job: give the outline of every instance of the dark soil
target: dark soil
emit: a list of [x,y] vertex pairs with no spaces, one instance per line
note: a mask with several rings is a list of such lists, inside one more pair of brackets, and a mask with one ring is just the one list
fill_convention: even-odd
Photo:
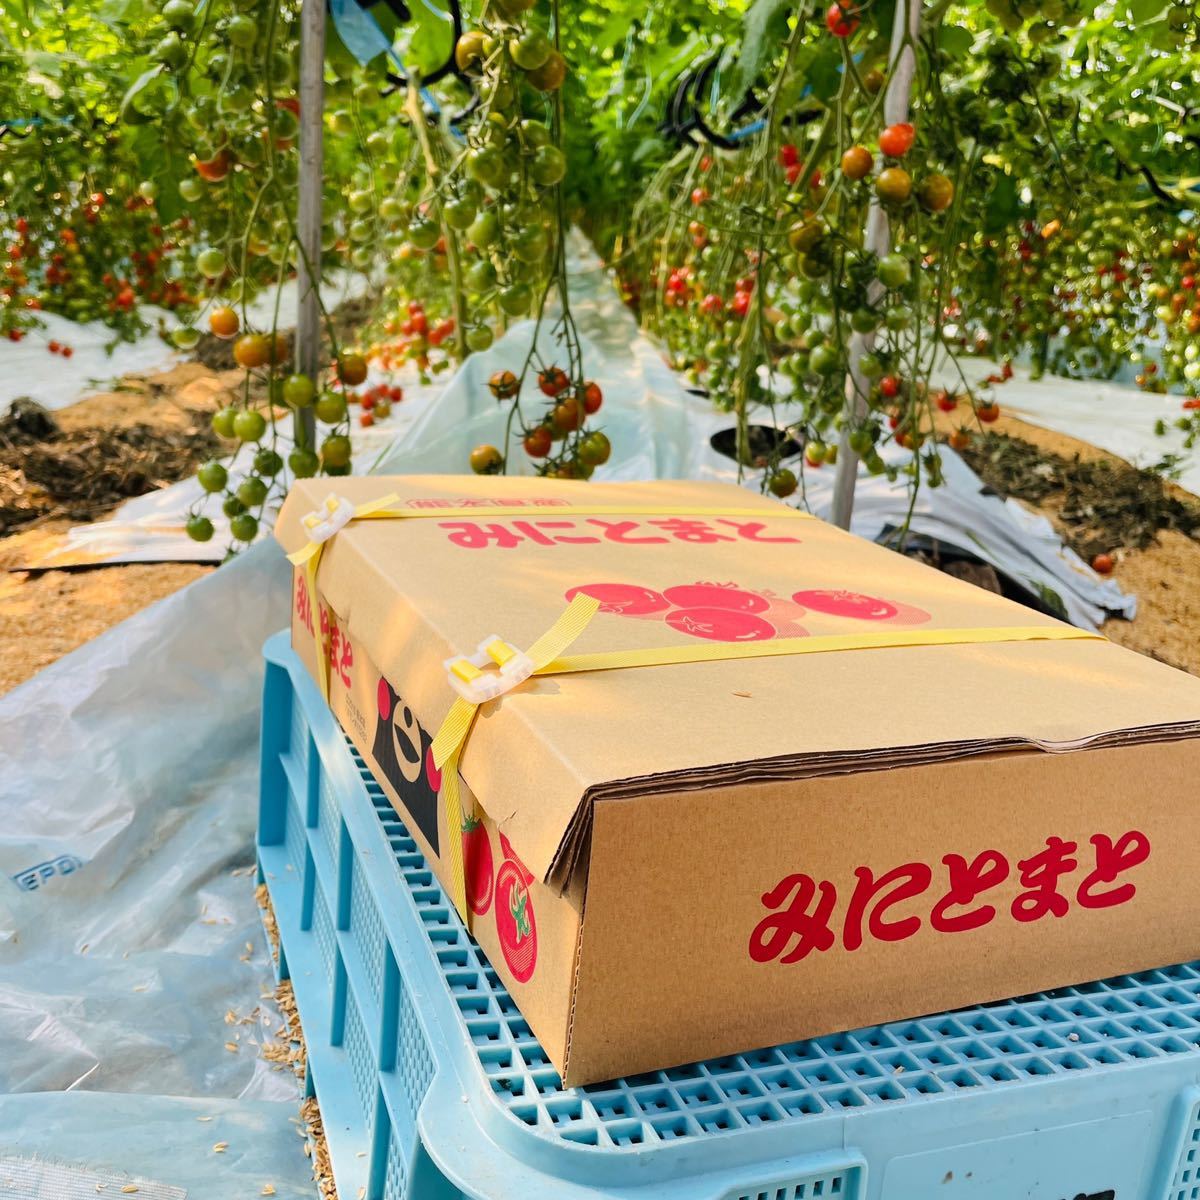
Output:
[[27,400],[18,400],[0,419],[0,537],[41,519],[58,517],[81,521],[91,520],[124,499],[141,495],[184,477],[218,449],[217,439],[210,429],[207,411],[187,410],[192,419],[182,429],[139,424],[113,428],[88,427],[64,431],[50,412]]
[[1067,543],[1086,560],[1118,548],[1144,550],[1155,543],[1162,530],[1173,530],[1200,541],[1200,505],[1185,500],[1159,475],[1113,459],[1068,457],[1052,453],[1018,437],[990,433],[974,441],[961,455],[988,486],[1004,497],[1012,496],[1051,512]]

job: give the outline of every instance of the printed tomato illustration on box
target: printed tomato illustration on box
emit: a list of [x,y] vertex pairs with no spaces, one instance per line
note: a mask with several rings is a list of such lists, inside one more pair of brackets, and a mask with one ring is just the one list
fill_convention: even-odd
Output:
[[493,855],[486,827],[477,817],[468,816],[462,826],[462,842],[465,871],[467,900],[472,912],[481,916],[486,914],[492,903],[494,886]]
[[438,825],[438,794],[441,776],[433,765],[431,737],[421,728],[412,711],[386,679],[381,676],[377,686],[377,723],[373,743],[372,754],[387,783],[394,789],[415,823],[435,853],[440,855]]
[[798,622],[807,613],[874,623],[917,624],[930,620],[930,614],[919,607],[843,589],[814,589],[797,591],[790,596],[781,596],[768,589],[754,591],[733,582],[699,582],[669,586],[661,592],[641,585],[618,582],[599,582],[574,586],[564,594],[568,601],[581,593],[598,599],[601,613],[663,620],[671,629],[702,640],[739,643],[808,636],[810,631]]
[[522,983],[526,982],[533,976],[537,961],[537,929],[529,886],[533,879],[513,850],[502,832],[499,836],[503,861],[496,877],[495,896],[495,917],[497,934],[504,959],[515,980]]

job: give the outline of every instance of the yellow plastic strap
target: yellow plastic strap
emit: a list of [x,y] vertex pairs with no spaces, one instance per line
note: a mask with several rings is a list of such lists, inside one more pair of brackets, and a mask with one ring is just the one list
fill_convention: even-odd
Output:
[[[384,514],[399,498],[397,494],[391,493],[355,507],[352,521]],[[287,555],[290,562],[297,566],[305,565],[312,557],[319,557],[325,541],[309,541],[299,550]],[[332,494],[324,502],[327,509],[332,511],[331,506],[336,506],[336,496]],[[311,529],[308,519],[304,518],[301,522]]]
[[[310,604],[310,612],[314,613],[313,630],[316,654],[316,672],[323,698],[328,704],[329,696],[329,661],[320,626],[320,605],[317,593],[317,574],[324,546],[329,539],[310,542],[300,550],[287,556],[295,566],[304,566]],[[391,493],[356,507],[351,521],[358,520],[387,508],[398,500],[396,493]],[[324,502],[327,510],[332,512],[336,505],[336,496],[332,494]],[[311,526],[305,517],[305,523]]]
[[[470,925],[470,913],[466,900],[465,870],[459,833],[462,823],[462,809],[458,768],[460,756],[470,732],[478,706],[459,696],[433,739],[431,749],[435,767],[442,772],[442,801],[446,815],[446,827],[449,843],[450,895],[465,924]],[[555,623],[528,651],[536,675],[545,664],[563,652],[583,631],[600,606],[598,600],[580,593],[574,598]],[[507,643],[495,642],[487,649],[500,666],[516,652]],[[495,654],[496,647],[503,647],[506,652],[503,660]]]
[[670,646],[577,655],[555,659],[538,672],[541,676],[651,666],[845,651],[923,646],[1053,640],[1105,640],[1102,635],[1068,626],[1019,626],[1015,627],[970,627],[955,629],[928,629],[818,636],[736,644]]

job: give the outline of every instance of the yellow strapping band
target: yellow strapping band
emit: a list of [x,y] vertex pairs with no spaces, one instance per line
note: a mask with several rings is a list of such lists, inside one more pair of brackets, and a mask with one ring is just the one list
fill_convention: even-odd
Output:
[[[784,639],[758,642],[668,646],[563,656],[565,651],[582,634],[600,607],[598,599],[578,593],[549,629],[526,652],[533,665],[532,677],[667,665],[860,650],[1029,641],[1106,640],[1099,634],[1063,625],[898,630]],[[446,815],[451,899],[467,927],[470,923],[461,837],[462,813],[459,766],[479,706],[460,696],[455,700],[432,742],[434,764],[442,773],[441,799]],[[812,519],[809,514],[785,508],[774,514],[758,508],[709,508],[635,505],[564,507],[556,511],[561,515],[622,514],[708,516],[753,516],[768,519]],[[398,499],[393,495],[357,507],[351,520],[369,519],[508,516],[552,512],[556,509],[510,506],[399,510],[389,507]],[[324,541],[312,542],[288,558],[305,569],[311,596],[316,603],[316,577]],[[328,701],[328,662],[317,621],[314,626],[318,659],[318,679]],[[494,661],[509,657],[506,647]]]

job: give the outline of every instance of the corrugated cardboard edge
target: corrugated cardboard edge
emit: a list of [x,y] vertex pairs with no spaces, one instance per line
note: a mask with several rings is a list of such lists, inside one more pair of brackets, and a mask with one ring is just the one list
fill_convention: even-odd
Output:
[[543,881],[561,894],[586,866],[594,806],[602,801],[665,792],[689,792],[771,781],[797,782],[810,779],[877,772],[1007,753],[1030,753],[1069,754],[1113,746],[1169,742],[1200,737],[1200,721],[1170,726],[1146,726],[1115,730],[1067,743],[1048,743],[1016,738],[984,743],[946,743],[897,748],[898,752],[877,761],[864,761],[861,756],[846,756],[845,760],[789,770],[789,759],[747,760],[715,771],[707,769],[686,773],[676,772],[614,780],[586,788]]

